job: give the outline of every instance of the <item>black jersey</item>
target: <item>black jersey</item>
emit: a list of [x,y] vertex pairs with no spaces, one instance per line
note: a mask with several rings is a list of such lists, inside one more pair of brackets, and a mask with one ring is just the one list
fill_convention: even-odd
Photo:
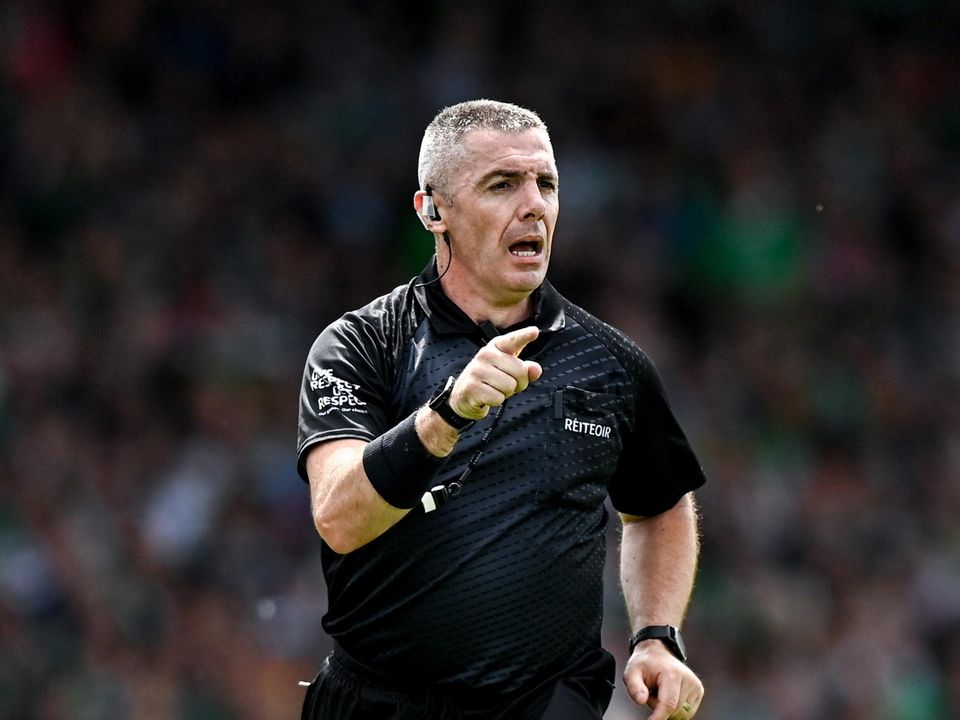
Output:
[[[630,338],[563,298],[548,282],[535,293],[535,323],[542,332],[521,354],[543,365],[542,377],[464,433],[436,482],[453,481],[461,474],[492,423],[497,423],[459,497],[426,514],[419,506],[377,539],[349,554],[339,556],[324,545],[322,551],[329,603],[323,626],[350,654],[380,672],[415,683],[437,684],[459,693],[486,691],[503,696],[548,676],[600,642],[607,495],[620,512],[650,517],[673,506],[682,495],[705,482],[699,463],[671,411],[654,365]],[[333,323],[321,333],[310,351],[302,386],[299,423],[298,470],[305,479],[304,458],[314,444],[337,438],[373,439],[422,406],[447,376],[458,374],[488,338],[440,289],[433,263],[420,277]]]

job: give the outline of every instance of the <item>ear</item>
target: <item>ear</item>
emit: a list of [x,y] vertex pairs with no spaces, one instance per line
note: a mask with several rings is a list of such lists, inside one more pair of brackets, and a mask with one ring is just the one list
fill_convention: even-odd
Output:
[[[418,190],[413,197],[413,204],[418,217],[426,230],[437,235],[446,232],[447,228],[443,219],[434,220],[429,217],[428,207],[424,207],[430,202],[424,200],[429,197],[425,190]],[[431,198],[436,209],[437,198],[435,192]]]

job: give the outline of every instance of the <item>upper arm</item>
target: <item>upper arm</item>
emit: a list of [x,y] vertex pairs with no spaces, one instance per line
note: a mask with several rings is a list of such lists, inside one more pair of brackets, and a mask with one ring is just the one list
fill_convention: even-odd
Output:
[[625,443],[618,469],[609,486],[611,502],[627,521],[657,515],[674,507],[690,492],[700,487],[706,481],[701,465],[670,405],[664,386],[655,366],[648,356],[639,351],[631,366],[635,391],[633,432]]
[[[316,463],[321,460],[326,464],[327,456],[339,457],[339,441],[350,439],[361,443],[374,439],[390,425],[390,396],[388,388],[392,380],[383,349],[388,345],[370,322],[351,317],[336,322],[327,327],[315,341],[308,355],[301,384],[298,424],[297,469],[303,480],[309,480],[308,458],[313,457],[312,466],[317,470]],[[318,448],[333,445],[317,455]]]
[[367,442],[356,439],[342,439],[318,443],[308,450],[305,462],[305,466],[311,490],[312,496],[323,495],[330,490],[335,478],[342,475],[353,473],[362,468],[362,454]]
[[384,532],[406,514],[408,510],[394,508],[381,497],[369,482],[363,467],[363,450],[368,442],[355,439],[342,439],[320,443],[309,450],[304,463],[311,491],[311,505],[314,522],[318,532],[330,548],[338,553],[343,554],[363,546]]

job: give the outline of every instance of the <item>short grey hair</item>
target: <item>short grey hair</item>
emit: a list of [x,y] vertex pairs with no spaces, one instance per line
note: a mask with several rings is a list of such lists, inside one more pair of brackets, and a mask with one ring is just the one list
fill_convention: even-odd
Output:
[[440,111],[427,127],[421,145],[418,163],[418,179],[420,188],[424,190],[428,186],[443,193],[447,190],[458,161],[462,159],[462,141],[467,134],[479,130],[493,130],[502,132],[521,133],[531,129],[538,129],[547,132],[547,127],[534,111],[509,103],[485,99],[478,99],[446,107]]

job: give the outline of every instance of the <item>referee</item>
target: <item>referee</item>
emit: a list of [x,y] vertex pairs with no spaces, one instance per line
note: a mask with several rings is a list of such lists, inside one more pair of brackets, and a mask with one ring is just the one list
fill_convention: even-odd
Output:
[[436,255],[421,275],[324,328],[309,352],[300,395],[298,471],[310,485],[312,514],[319,534],[330,606],[322,622],[335,647],[305,693],[303,720],[383,720],[405,718],[480,720],[584,720],[600,718],[610,702],[616,662],[600,643],[607,496],[622,519],[621,580],[634,636],[623,640],[633,651],[622,677],[634,701],[651,706],[653,720],[685,720],[697,713],[704,687],[687,665],[680,629],[695,576],[698,551],[694,490],[705,481],[699,464],[671,410],[654,364],[630,338],[563,298],[546,279],[559,205],[559,179],[548,131],[536,113],[510,104],[479,99],[443,109],[425,129],[413,206],[436,241]]

